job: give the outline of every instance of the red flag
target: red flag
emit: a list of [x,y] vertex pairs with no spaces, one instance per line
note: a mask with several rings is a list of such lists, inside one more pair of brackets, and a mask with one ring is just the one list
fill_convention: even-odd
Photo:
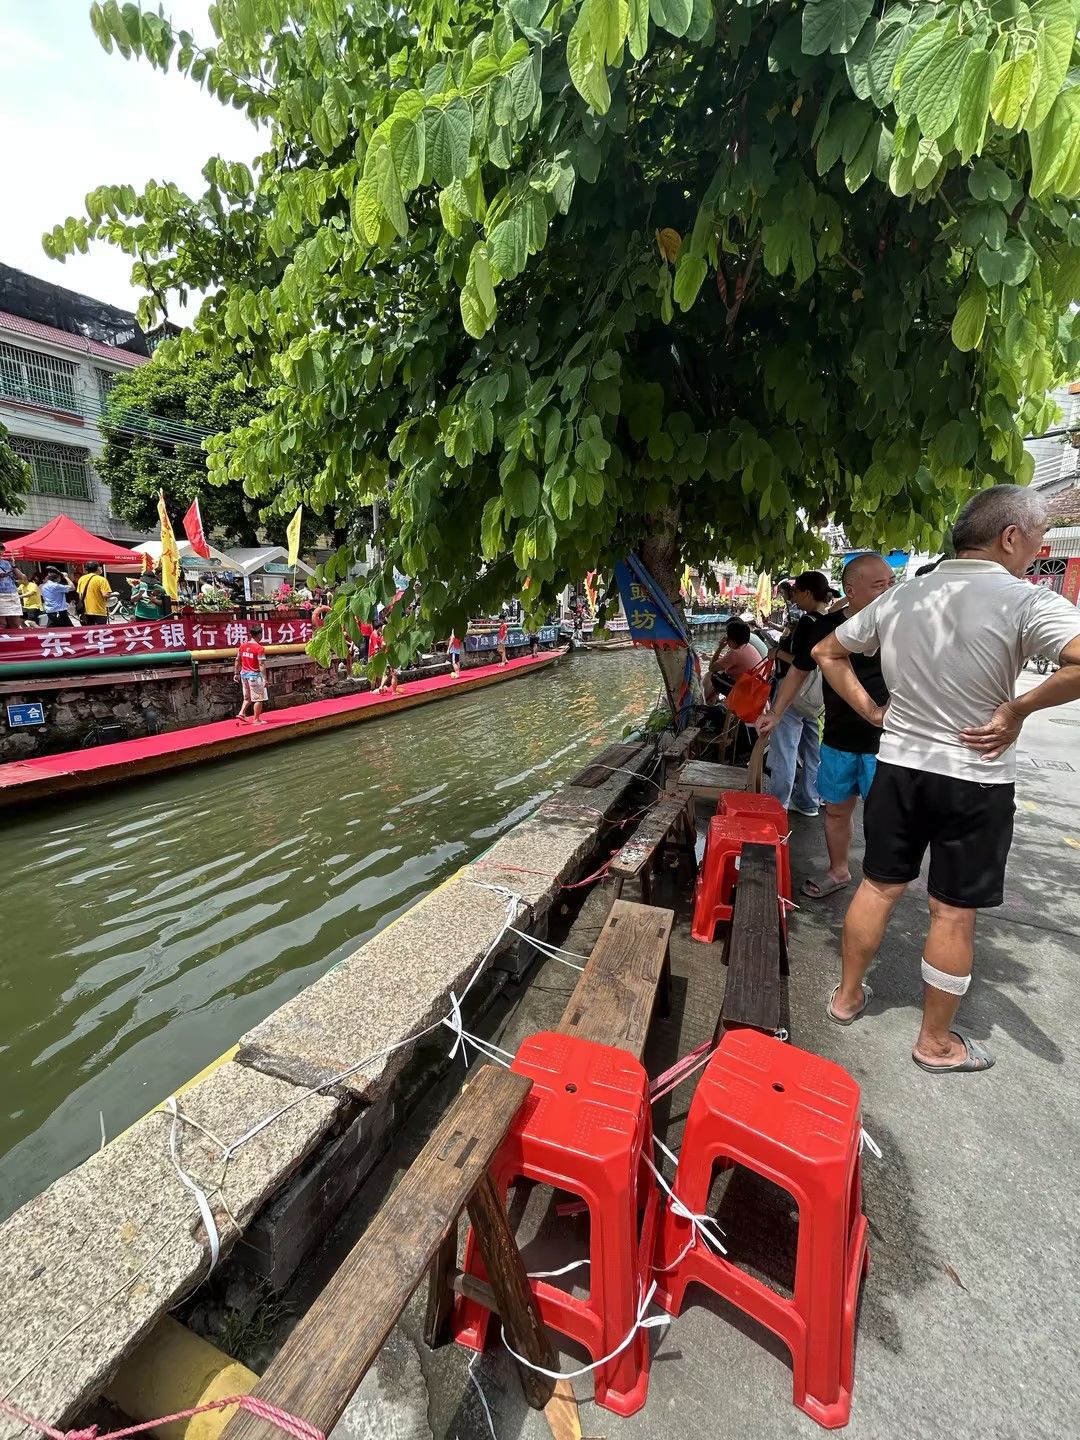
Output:
[[195,554],[206,559],[210,559],[210,551],[202,523],[198,499],[195,498],[183,518],[183,527],[187,538]]

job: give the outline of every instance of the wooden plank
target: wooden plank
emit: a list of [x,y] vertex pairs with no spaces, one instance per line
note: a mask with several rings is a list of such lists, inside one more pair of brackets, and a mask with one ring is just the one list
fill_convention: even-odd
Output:
[[725,949],[728,975],[720,1023],[725,1027],[748,1026],[774,1035],[780,1026],[781,979],[781,945],[775,849],[770,845],[743,843],[739,875],[734,897],[733,914]]
[[625,1049],[641,1059],[656,999],[657,989],[668,963],[668,951],[674,916],[671,910],[616,900],[561,1020],[559,1032]]
[[[484,1173],[468,1203],[468,1214],[483,1258],[501,1322],[511,1349],[524,1358],[548,1370],[557,1370],[557,1358],[542,1320],[501,1198],[490,1175]],[[543,1409],[554,1393],[555,1381],[525,1367],[519,1369],[527,1402],[536,1409]]]
[[725,790],[745,790],[747,786],[747,771],[740,767],[701,761],[692,761],[684,765],[676,778],[675,793],[692,794],[696,798],[706,800],[717,800]]
[[[490,1065],[481,1069],[447,1114],[385,1204],[255,1386],[252,1394],[301,1418],[328,1434],[339,1417],[491,1162],[531,1085],[529,1078]],[[282,1440],[276,1426],[242,1410],[229,1421],[222,1440]]]
[[657,849],[687,814],[688,799],[684,796],[663,797],[652,807],[636,830],[609,863],[607,873],[624,878],[635,878],[652,859]]
[[425,1342],[429,1348],[436,1348],[450,1340],[450,1320],[453,1308],[453,1284],[457,1271],[458,1225],[456,1218],[447,1235],[440,1246],[429,1270],[429,1286],[424,1333]]
[[615,770],[627,768],[643,748],[642,742],[620,742],[606,748],[569,782],[571,786],[579,788],[595,788],[605,781],[610,779]]

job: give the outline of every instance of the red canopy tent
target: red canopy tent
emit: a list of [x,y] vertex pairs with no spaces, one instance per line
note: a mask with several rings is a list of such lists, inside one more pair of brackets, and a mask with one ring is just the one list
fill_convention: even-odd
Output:
[[37,530],[13,540],[6,545],[6,555],[15,560],[23,560],[80,563],[95,561],[108,566],[132,566],[141,569],[143,556],[139,553],[128,549],[112,541],[102,539],[89,532],[68,516],[61,514]]

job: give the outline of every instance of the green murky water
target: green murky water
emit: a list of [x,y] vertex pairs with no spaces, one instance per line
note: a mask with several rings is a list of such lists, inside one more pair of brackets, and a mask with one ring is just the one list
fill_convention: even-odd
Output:
[[4,822],[3,940],[0,950],[0,1215],[6,1214],[99,1147],[102,1120],[108,1137],[118,1133],[459,866],[476,856],[654,703],[659,677],[651,655],[619,652],[575,656],[544,673],[351,729],[188,771]]

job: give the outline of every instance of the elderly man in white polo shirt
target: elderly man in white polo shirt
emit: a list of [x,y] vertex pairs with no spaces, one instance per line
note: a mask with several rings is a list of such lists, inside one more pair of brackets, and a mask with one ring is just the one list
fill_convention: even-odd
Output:
[[[928,882],[930,923],[922,964],[924,987],[923,1021],[912,1057],[924,1070],[937,1074],[987,1070],[995,1059],[984,1046],[952,1028],[957,1009],[970,984],[976,910],[1001,904],[1014,815],[1015,745],[1025,719],[1036,711],[1080,698],[1080,611],[1063,597],[1023,579],[1041,545],[1046,525],[1045,504],[1035,492],[1004,484],[978,493],[962,510],[952,531],[957,559],[941,563],[934,572],[892,589],[820,642],[812,652],[830,686],[868,721],[884,727],[876,776],[865,806],[864,878],[844,921],[842,978],[827,1004],[830,1019],[848,1025],[861,1014],[872,994],[863,979],[882,941],[892,910],[930,851]],[[849,655],[877,652],[891,699],[885,708],[874,703],[853,671]],[[1059,662],[1061,669],[1018,699],[1015,682],[1026,660],[1038,654]]]

